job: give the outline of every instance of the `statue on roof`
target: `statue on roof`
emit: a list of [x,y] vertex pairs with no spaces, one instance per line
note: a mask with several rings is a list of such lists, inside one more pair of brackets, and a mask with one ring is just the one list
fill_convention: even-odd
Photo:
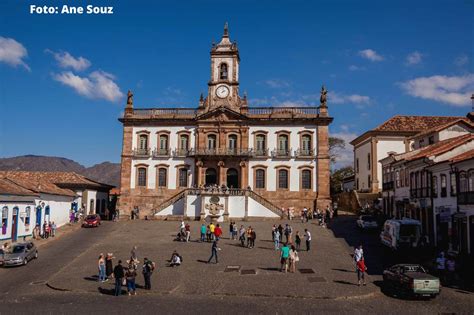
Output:
[[129,91],[128,89],[127,98],[127,105],[133,105],[133,94],[130,89]]
[[226,37],[228,37],[228,23],[226,22],[224,26],[224,32],[223,36]]
[[320,100],[321,106],[327,106],[327,94],[328,92],[324,85],[323,85],[321,89],[321,90],[320,94],[321,92]]

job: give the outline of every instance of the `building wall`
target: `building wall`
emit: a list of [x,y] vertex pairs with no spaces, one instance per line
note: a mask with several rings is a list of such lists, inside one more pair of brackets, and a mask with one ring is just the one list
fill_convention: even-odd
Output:
[[58,228],[59,227],[69,222],[69,217],[71,208],[71,204],[75,201],[75,197],[53,195],[47,194],[40,194],[40,199],[37,203],[38,205],[40,201],[45,203],[45,207],[48,206],[50,207],[50,215],[45,217],[45,212],[43,208],[42,215],[42,222],[46,221],[55,222]]
[[171,151],[178,148],[178,140],[179,142],[178,132],[183,131],[187,131],[191,132],[190,137],[190,141],[189,145],[191,149],[195,147],[195,136],[194,134],[195,130],[195,126],[163,126],[165,127],[157,126],[134,126],[133,129],[132,145],[132,149],[138,148],[138,132],[143,131],[149,132],[148,145],[151,151],[159,147],[158,137],[157,132],[162,131],[169,131],[168,144]]
[[[377,144],[376,162],[388,156],[388,152],[405,153],[405,143],[403,139],[394,139],[392,140],[378,140]],[[378,185],[380,191],[382,188],[382,164],[379,162],[377,162],[377,173]]]
[[[7,223],[5,233],[0,228],[0,240],[7,240],[11,239],[12,234],[13,218],[13,212],[15,207],[18,207],[17,235],[18,239],[24,236],[28,236],[32,234],[32,231],[35,226],[36,218],[35,210],[35,206],[34,202],[0,202],[0,222],[3,222],[2,209],[7,206],[8,210]],[[27,225],[26,208],[30,207],[29,225]]]
[[[354,158],[355,178],[355,182],[358,183],[358,191],[362,191],[370,189],[370,185],[368,182],[368,176],[371,175],[371,170],[369,170],[367,166],[368,164],[368,153],[372,154],[371,151],[371,143],[370,138],[368,141],[354,148]],[[359,168],[356,167],[356,162],[358,158],[359,162]]]

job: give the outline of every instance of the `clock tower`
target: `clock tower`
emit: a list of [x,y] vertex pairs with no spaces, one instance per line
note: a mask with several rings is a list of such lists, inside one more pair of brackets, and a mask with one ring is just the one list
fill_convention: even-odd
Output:
[[204,105],[209,110],[221,106],[227,106],[236,109],[240,108],[242,102],[239,95],[239,65],[240,59],[236,41],[231,42],[229,37],[228,24],[226,23],[224,27],[224,32],[220,42],[217,44],[213,43],[212,48],[210,53],[211,57],[211,77],[208,86],[208,96]]

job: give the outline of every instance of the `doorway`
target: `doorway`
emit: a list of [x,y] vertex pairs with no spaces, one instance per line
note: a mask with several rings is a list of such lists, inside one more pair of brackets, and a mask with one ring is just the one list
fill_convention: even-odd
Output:
[[231,168],[227,170],[227,186],[230,188],[239,188],[239,181],[238,172],[235,168]]
[[11,235],[11,239],[14,243],[17,239],[18,225],[18,220],[19,210],[16,206],[15,208],[13,208],[12,224]]
[[206,169],[205,178],[205,185],[208,186],[217,184],[217,173],[215,169],[213,168],[208,168]]

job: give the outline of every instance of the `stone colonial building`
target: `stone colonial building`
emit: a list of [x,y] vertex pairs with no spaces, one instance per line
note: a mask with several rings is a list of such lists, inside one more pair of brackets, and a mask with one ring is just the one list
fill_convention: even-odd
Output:
[[[121,215],[128,215],[135,207],[139,208],[141,217],[154,215],[165,218],[175,215],[180,217],[203,218],[215,213],[222,218],[280,217],[282,207],[309,208],[325,208],[330,202],[329,185],[328,125],[334,120],[328,114],[325,88],[321,92],[321,105],[317,107],[251,107],[246,96],[239,93],[239,69],[240,57],[236,42],[231,42],[226,24],[221,42],[212,46],[210,54],[211,70],[207,96],[201,95],[197,108],[134,108],[133,95],[129,92],[124,116],[118,120],[123,123],[123,140],[121,172],[121,193],[119,207]],[[227,188],[216,190],[216,186]],[[210,186],[215,189],[204,189]]]

